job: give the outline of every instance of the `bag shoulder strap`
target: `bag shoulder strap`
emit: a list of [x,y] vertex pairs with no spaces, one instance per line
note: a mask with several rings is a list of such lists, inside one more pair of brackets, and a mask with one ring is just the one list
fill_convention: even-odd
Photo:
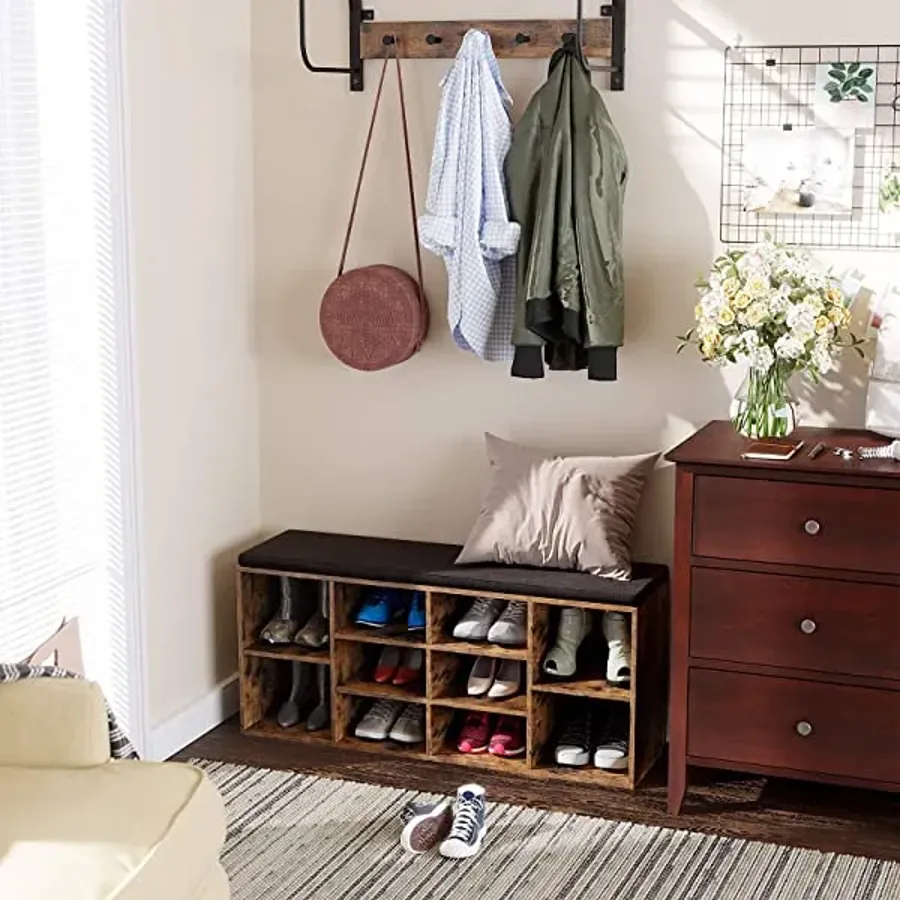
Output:
[[[405,98],[400,61],[394,56],[396,67],[409,195],[420,298],[425,299],[423,272],[418,227],[413,172]],[[341,255],[338,272],[338,277],[344,273],[351,235],[357,212],[364,176],[368,161],[376,121],[381,101],[389,61],[386,57],[381,73],[368,130]]]

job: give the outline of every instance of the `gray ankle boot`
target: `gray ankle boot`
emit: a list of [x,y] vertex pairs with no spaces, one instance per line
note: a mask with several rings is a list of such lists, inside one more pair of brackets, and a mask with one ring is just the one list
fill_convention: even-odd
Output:
[[317,665],[316,670],[316,676],[318,695],[318,704],[309,715],[306,725],[308,731],[313,732],[325,729],[330,724],[330,700],[329,667],[324,665]]
[[312,698],[312,686],[310,676],[310,665],[294,661],[292,665],[292,680],[290,694],[281,706],[277,714],[277,723],[284,728],[288,728],[297,724],[301,718],[301,709],[309,703]]

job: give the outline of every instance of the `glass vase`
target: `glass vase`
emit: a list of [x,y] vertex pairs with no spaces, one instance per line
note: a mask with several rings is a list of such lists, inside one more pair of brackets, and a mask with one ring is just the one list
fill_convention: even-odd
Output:
[[785,368],[783,364],[776,363],[767,370],[750,369],[732,403],[730,413],[733,426],[742,435],[755,439],[762,438],[785,437],[793,432],[796,425],[796,414],[794,402],[787,383],[794,370]]

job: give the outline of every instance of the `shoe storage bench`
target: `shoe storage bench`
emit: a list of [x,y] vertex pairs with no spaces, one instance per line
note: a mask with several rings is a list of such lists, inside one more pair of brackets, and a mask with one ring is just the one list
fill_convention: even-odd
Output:
[[[530,777],[634,789],[659,757],[666,739],[669,607],[668,570],[662,566],[637,564],[631,582],[614,582],[586,574],[502,566],[455,566],[458,546],[295,531],[287,531],[239,555],[238,604],[241,727],[246,735],[356,749],[406,759],[424,759]],[[628,768],[618,771],[557,766],[553,746],[573,702],[627,705],[630,724]],[[311,650],[295,645],[277,646],[259,642],[259,633],[277,609],[281,577],[327,585],[330,638],[323,650]],[[453,639],[452,628],[476,596],[527,603],[527,645],[518,648]],[[331,727],[311,734],[302,724],[285,729],[276,724],[276,711],[290,688],[292,661],[329,666],[331,695]],[[525,721],[526,753],[516,759],[458,752],[455,730],[468,710],[521,717]],[[383,698],[419,704],[425,708],[425,742],[412,746],[362,740],[354,736],[354,727],[373,700]],[[354,623],[365,591],[375,586],[425,592],[426,629],[407,632],[406,623],[371,629]],[[561,607],[587,607],[598,621],[579,651],[577,672],[570,678],[554,678],[542,672],[541,661],[551,645]],[[523,693],[503,700],[468,697],[465,678],[476,657],[520,660],[524,666]],[[630,624],[632,651],[630,684],[612,686],[605,680],[607,649],[599,620],[603,611],[625,612]],[[422,649],[426,661],[421,682],[403,687],[373,682],[371,673],[384,646]]]

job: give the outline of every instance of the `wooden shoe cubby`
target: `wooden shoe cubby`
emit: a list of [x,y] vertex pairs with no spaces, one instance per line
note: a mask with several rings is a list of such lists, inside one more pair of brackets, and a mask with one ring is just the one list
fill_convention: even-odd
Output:
[[[636,566],[632,583],[612,582],[585,574],[495,566],[457,567],[452,563],[460,549],[449,545],[288,531],[240,555],[238,570],[238,614],[241,727],[247,735],[362,750],[400,758],[428,760],[518,775],[634,790],[659,757],[666,738],[669,607],[668,572],[663,566]],[[630,730],[628,769],[620,772],[557,766],[553,760],[554,742],[573,702],[627,705]],[[319,652],[297,646],[273,647],[259,642],[258,634],[277,608],[279,578],[285,576],[316,585],[327,583],[330,631],[329,645]],[[332,720],[330,730],[309,734],[303,724],[284,730],[275,721],[278,705],[288,690],[293,661],[329,666]],[[527,645],[515,647],[453,639],[452,628],[477,595],[527,603]],[[524,719],[526,738],[526,755],[514,759],[458,752],[455,739],[462,716],[472,709]],[[425,709],[425,742],[412,747],[355,738],[353,729],[372,701],[382,698],[421,704]],[[379,629],[355,625],[354,616],[368,587],[386,587],[425,592],[426,629],[410,632],[403,623]],[[580,650],[578,671],[571,679],[554,679],[542,672],[541,661],[552,644],[561,607],[589,608],[596,624]],[[466,682],[475,657],[519,660],[525,669],[521,694],[501,700],[467,697]],[[629,616],[632,650],[630,685],[610,685],[605,678],[606,648],[599,617],[606,610]],[[402,687],[374,683],[371,672],[384,646],[422,649],[425,668],[420,682]]]

